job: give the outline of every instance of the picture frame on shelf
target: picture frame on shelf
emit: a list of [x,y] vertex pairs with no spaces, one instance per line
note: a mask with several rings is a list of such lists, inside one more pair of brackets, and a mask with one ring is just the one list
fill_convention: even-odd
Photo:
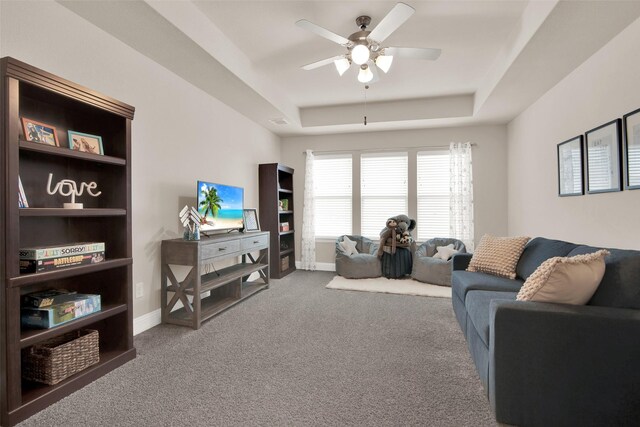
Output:
[[583,164],[584,162],[583,136],[581,135],[557,144],[558,168],[558,195],[561,197],[584,195],[584,190]]
[[585,142],[586,146],[586,160],[587,194],[622,191],[621,168],[621,119],[616,119],[586,132]]
[[31,142],[39,143],[52,146],[59,146],[56,128],[52,125],[40,122],[26,117],[22,117],[21,120],[25,140]]
[[640,189],[640,108],[623,116],[624,140],[625,177],[625,188],[630,190],[635,189]]
[[69,148],[75,151],[85,152],[95,154],[104,155],[103,145],[101,136],[88,134],[70,130],[68,132]]
[[260,227],[256,208],[250,208],[248,209],[243,209],[243,216],[244,230],[245,232],[250,231],[260,231]]

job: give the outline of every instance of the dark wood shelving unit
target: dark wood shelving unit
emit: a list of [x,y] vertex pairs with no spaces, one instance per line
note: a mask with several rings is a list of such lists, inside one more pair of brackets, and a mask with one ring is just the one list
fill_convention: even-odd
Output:
[[[271,274],[272,278],[280,279],[295,270],[295,251],[294,208],[293,169],[279,163],[259,164],[259,216],[262,229],[270,231],[272,237],[270,254]],[[288,200],[287,210],[279,210],[280,200]],[[280,224],[285,222],[289,224],[289,231],[281,231]]]
[[[114,99],[11,58],[2,58],[0,62],[1,138],[0,161],[5,167],[1,174],[3,195],[0,199],[0,281],[0,349],[0,424],[11,427],[135,357],[136,353],[133,347],[131,201],[131,125],[135,108]],[[22,351],[51,338],[83,328],[95,329],[99,332],[100,362],[52,386],[22,380]],[[101,311],[50,329],[29,329],[20,324],[20,303],[23,295],[49,289],[62,289],[101,296]],[[91,241],[105,243],[105,262],[46,272],[21,275],[19,271],[19,249],[23,247],[64,245]],[[79,182],[96,182],[101,195],[97,197],[78,196],[77,202],[84,203],[85,209],[62,209],[63,203],[69,201],[69,197],[48,194],[46,190],[49,172],[53,174],[53,180],[69,179]],[[22,130],[22,116],[56,127],[59,147],[27,141]],[[67,130],[102,136],[104,155],[74,151],[69,148]],[[30,208],[18,208],[18,180],[20,176]]]

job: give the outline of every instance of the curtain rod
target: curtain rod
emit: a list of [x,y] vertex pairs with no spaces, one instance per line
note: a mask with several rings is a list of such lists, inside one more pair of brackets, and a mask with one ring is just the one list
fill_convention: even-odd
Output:
[[[383,148],[378,149],[348,150],[312,150],[312,154],[324,154],[347,153],[358,153],[375,152],[396,151],[400,150],[421,149],[449,149],[449,145],[442,145],[440,146],[421,146],[405,147]],[[474,147],[478,145],[477,143],[471,143],[471,146]],[[306,150],[301,153],[306,154]]]

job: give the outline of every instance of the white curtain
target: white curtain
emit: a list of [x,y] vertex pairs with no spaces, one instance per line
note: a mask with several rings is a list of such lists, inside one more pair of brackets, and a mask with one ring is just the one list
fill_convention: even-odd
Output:
[[316,271],[315,236],[315,217],[314,194],[314,156],[312,150],[306,150],[305,180],[304,193],[304,200],[302,224],[301,263],[301,269]]
[[462,143],[456,143],[452,142],[450,145],[450,231],[451,237],[461,240],[466,246],[468,251],[473,252],[474,248],[474,227],[473,204],[472,150],[470,142]]

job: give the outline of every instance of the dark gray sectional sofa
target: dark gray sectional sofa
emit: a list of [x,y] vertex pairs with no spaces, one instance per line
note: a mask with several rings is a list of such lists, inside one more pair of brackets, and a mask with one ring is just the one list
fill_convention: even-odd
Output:
[[528,243],[517,265],[517,278],[512,280],[478,272],[465,272],[472,254],[454,255],[452,278],[452,303],[455,314],[465,336],[469,350],[498,422],[521,426],[583,426],[640,425],[640,251],[612,249],[607,257],[605,274],[596,292],[587,305],[579,306],[514,300],[524,282],[544,260],[556,256],[571,256],[594,252],[599,248],[536,237]]

